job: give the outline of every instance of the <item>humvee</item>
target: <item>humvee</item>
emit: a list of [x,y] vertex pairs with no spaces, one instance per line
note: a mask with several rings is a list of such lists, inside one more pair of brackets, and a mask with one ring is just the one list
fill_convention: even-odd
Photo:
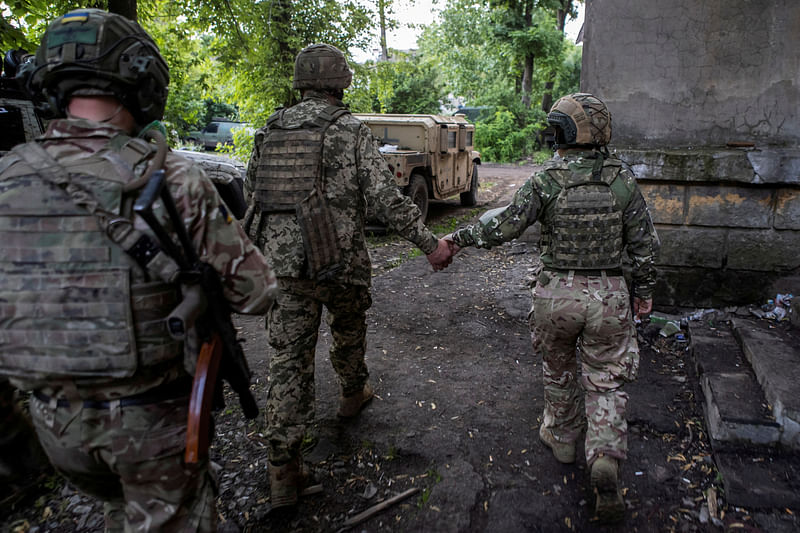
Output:
[[443,200],[459,193],[461,205],[474,206],[477,202],[479,182],[477,166],[481,163],[479,152],[473,150],[475,126],[462,116],[448,116],[417,114],[354,114],[354,116],[366,124],[380,143],[380,150],[393,173],[398,186],[412,199],[426,218],[429,199]]

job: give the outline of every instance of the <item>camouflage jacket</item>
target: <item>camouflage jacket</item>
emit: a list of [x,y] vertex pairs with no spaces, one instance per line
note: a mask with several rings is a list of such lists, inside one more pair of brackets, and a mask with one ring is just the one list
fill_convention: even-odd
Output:
[[[542,235],[548,234],[547,221],[562,188],[547,169],[561,169],[591,176],[594,162],[591,151],[568,151],[563,159],[556,157],[545,163],[545,170],[533,175],[519,188],[508,206],[486,212],[478,222],[456,231],[452,237],[459,246],[472,246],[488,248],[519,237],[527,227],[539,221],[543,224]],[[617,180],[622,180],[626,194],[622,208],[623,235],[622,242],[632,263],[632,274],[635,295],[643,299],[651,298],[655,283],[655,271],[654,264],[660,245],[649,211],[632,172],[618,161],[612,157],[603,167],[603,173],[620,171]],[[553,263],[547,245],[543,243],[541,259],[545,269]]]
[[[164,165],[167,182],[181,216],[200,259],[213,267],[221,277],[224,295],[235,313],[261,314],[270,306],[277,287],[276,280],[267,262],[228,213],[214,186],[199,167],[184,157],[169,152]],[[65,163],[88,157],[107,146],[110,141],[123,132],[112,126],[79,119],[53,120],[44,135],[37,140],[56,160]],[[184,375],[184,353],[177,353],[175,363],[168,367],[144,367],[132,377],[112,381],[100,380],[96,385],[81,383],[80,396],[102,399],[136,394]],[[15,154],[11,153],[0,160],[0,199],[4,190],[3,183],[32,172],[28,165]],[[23,389],[39,388],[57,396],[60,385],[27,383],[15,379],[15,385]],[[133,218],[134,226],[143,233],[153,235],[146,223],[137,216]],[[146,275],[135,265],[131,270],[132,283],[142,282]],[[166,228],[172,227],[166,215],[160,207],[155,214]],[[187,357],[196,356],[195,346],[187,340]],[[144,168],[133,168],[136,177],[144,172]],[[177,234],[172,234],[173,240],[178,243]],[[0,242],[0,256],[4,255]]]
[[[436,249],[437,239],[424,224],[419,210],[412,201],[401,193],[378,148],[377,144],[369,128],[348,114],[338,118],[326,131],[323,148],[325,195],[334,219],[344,267],[333,281],[366,286],[371,284],[371,265],[366,245],[365,226],[368,205],[382,222],[428,254]],[[294,214],[273,213],[265,216],[260,235],[251,235],[256,242],[263,243],[263,251],[278,277],[308,278],[305,252],[300,229]],[[290,126],[312,120],[330,104],[321,94],[309,90],[301,102],[285,111],[283,120]],[[250,184],[254,183],[254,176],[260,156],[259,147],[267,132],[262,128],[257,134],[249,165],[245,196],[252,196]]]

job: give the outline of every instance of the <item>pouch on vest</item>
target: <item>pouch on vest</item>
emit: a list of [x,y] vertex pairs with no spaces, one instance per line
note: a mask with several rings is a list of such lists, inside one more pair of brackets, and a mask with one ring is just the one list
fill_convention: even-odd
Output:
[[558,180],[562,188],[553,205],[553,213],[546,232],[549,236],[549,252],[552,256],[552,267],[562,269],[601,269],[618,268],[621,264],[623,244],[623,231],[622,212],[617,207],[611,184],[616,177],[616,173],[604,175],[601,172],[603,162],[601,158],[590,177],[574,173],[562,174]]
[[319,281],[325,281],[333,278],[343,269],[342,256],[331,210],[321,193],[315,189],[311,194],[296,206],[296,216],[301,232],[311,277]]

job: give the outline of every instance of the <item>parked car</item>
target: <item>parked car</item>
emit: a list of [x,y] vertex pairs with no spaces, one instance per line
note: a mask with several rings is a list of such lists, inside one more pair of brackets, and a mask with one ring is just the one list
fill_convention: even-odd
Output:
[[238,129],[244,128],[248,128],[249,124],[222,118],[213,118],[202,130],[189,132],[186,140],[200,145],[207,150],[214,150],[218,144],[228,145],[233,144],[233,132]]

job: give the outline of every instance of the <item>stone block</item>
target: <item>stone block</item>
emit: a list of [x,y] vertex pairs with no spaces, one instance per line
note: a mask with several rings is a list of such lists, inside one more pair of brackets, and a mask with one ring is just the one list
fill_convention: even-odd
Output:
[[786,272],[797,269],[800,265],[800,232],[794,231],[776,231],[772,230],[758,231],[731,230],[728,234],[727,268],[769,272],[781,271]]
[[753,168],[756,175],[756,179],[755,183],[778,183],[795,184],[800,183],[800,149],[794,148],[772,148],[763,150],[755,150],[748,153],[748,158]]
[[765,417],[759,402],[763,395],[754,377],[746,372],[742,372],[704,375],[701,380],[701,386],[705,397],[704,409],[711,437],[720,441],[759,445],[775,445],[781,441],[781,428],[778,423]]
[[680,184],[673,184],[654,182],[640,182],[639,187],[647,203],[653,222],[657,224],[683,224],[685,217],[685,209],[686,185]]
[[[692,307],[722,307],[730,305],[744,305],[762,301],[775,296],[772,283],[779,283],[781,278],[778,274],[766,272],[662,266],[657,269],[657,275],[654,299],[657,305],[668,305]],[[800,294],[800,291],[795,291],[794,294]]]
[[781,229],[800,230],[800,191],[795,189],[781,188],[776,191],[776,200],[775,213],[773,225],[774,229]]
[[719,229],[693,228],[672,228],[659,226],[657,230],[661,243],[661,247],[657,261],[658,265],[716,268],[722,268],[725,252],[726,230]]
[[712,148],[673,150],[640,150],[623,147],[618,147],[616,152],[622,160],[629,164],[639,180],[662,181],[754,183],[760,182],[752,167],[745,151],[727,149],[718,147]]
[[772,221],[772,200],[773,192],[768,189],[743,188],[734,186],[712,185],[700,185],[691,187],[688,191],[688,200],[687,221],[688,225],[757,228],[770,228]]
[[800,352],[796,347],[799,339],[791,333],[768,329],[762,322],[738,318],[732,321],[733,330],[746,357],[750,363],[757,378],[762,387],[766,398],[772,406],[776,420],[787,430],[783,440],[785,444],[800,444],[798,437],[798,425],[800,425]]

